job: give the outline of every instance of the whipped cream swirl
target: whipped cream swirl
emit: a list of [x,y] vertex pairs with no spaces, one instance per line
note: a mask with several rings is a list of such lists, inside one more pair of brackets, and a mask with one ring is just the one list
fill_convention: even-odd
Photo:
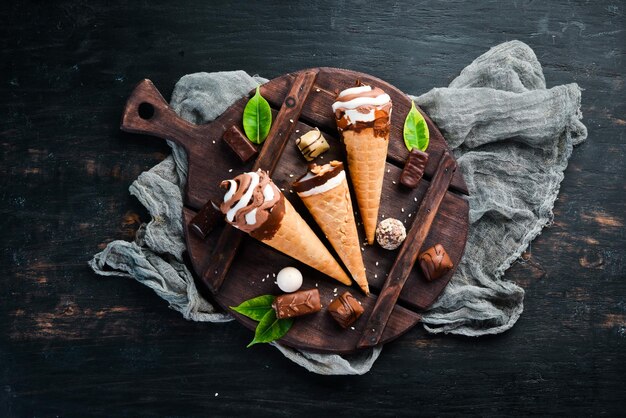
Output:
[[221,212],[225,214],[227,222],[239,229],[248,233],[255,231],[267,221],[274,207],[283,199],[283,195],[271,180],[267,172],[259,169],[257,172],[248,172],[237,176],[233,179],[223,181],[220,186],[227,190],[224,196],[223,202],[220,206]]
[[391,97],[378,87],[373,88],[366,85],[361,85],[356,87],[346,89],[339,93],[335,101],[332,106],[332,109],[335,114],[339,131],[347,129],[361,129],[367,127],[371,127],[378,128],[388,126],[392,108]]

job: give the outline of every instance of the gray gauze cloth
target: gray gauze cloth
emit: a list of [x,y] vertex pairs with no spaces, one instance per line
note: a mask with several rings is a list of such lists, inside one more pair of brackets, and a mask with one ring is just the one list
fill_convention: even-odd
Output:
[[[511,282],[502,280],[503,273],[551,220],[553,206],[573,146],[583,141],[587,135],[580,110],[581,90],[575,83],[547,89],[541,66],[532,50],[521,42],[513,41],[496,46],[475,60],[446,88],[436,88],[415,99],[441,129],[457,159],[470,192],[470,228],[465,254],[454,276],[441,296],[423,316],[424,327],[431,333],[450,333],[471,336],[500,333],[512,327],[523,311],[523,289]],[[187,319],[197,321],[223,322],[232,320],[231,316],[218,310],[199,295],[190,272],[182,259],[184,249],[181,191],[185,181],[187,166],[185,152],[170,142],[174,154],[138,177],[129,190],[150,212],[152,220],[140,227],[134,242],[113,241],[89,262],[97,274],[131,277],[151,288]],[[180,79],[173,92],[171,106],[183,118],[195,124],[209,123],[265,79],[236,71],[228,72],[191,74]],[[362,374],[368,372],[380,353],[380,347],[345,356],[298,351],[277,343],[273,343],[286,357],[313,372],[321,374]]]

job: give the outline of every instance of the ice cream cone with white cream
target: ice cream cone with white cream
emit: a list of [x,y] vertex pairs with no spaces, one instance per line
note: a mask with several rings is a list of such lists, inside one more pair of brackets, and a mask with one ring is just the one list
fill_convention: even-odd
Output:
[[271,180],[267,172],[260,170],[241,174],[233,179],[222,182],[221,187],[227,190],[219,209],[225,214],[227,222],[258,240],[283,253],[306,264],[346,285],[351,285],[351,280],[320,240]]
[[364,267],[349,189],[342,162],[332,160],[329,164],[321,165],[312,164],[306,174],[298,179],[292,186],[298,194],[351,274],[365,294],[369,294],[369,289]]
[[381,196],[389,138],[389,132],[392,104],[390,96],[381,89],[377,87],[362,85],[344,90],[339,93],[332,107],[337,122],[337,126],[345,146],[350,177],[354,188],[368,243],[372,245],[374,241]]

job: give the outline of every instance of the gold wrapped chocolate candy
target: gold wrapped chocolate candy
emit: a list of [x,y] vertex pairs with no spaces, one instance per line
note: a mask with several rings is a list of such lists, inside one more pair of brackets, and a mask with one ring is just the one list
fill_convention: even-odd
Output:
[[321,154],[329,150],[330,146],[318,128],[316,128],[306,133],[296,140],[296,144],[306,160],[308,161],[312,161]]

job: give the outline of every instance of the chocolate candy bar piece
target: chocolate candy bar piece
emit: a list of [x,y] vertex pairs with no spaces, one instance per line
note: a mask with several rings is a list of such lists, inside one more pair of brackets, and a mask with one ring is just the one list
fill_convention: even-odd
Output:
[[204,239],[215,226],[219,222],[224,220],[224,216],[217,206],[212,201],[208,201],[192,219],[188,227],[201,238]]
[[223,134],[223,139],[226,144],[228,144],[232,151],[240,158],[243,163],[245,163],[257,155],[259,154],[256,148],[234,124]]
[[415,148],[409,153],[409,154],[400,177],[400,183],[409,188],[416,188],[423,175],[428,159],[428,154]]
[[328,310],[331,315],[338,323],[341,327],[346,328],[353,324],[363,313],[364,309],[361,305],[351,294],[352,293],[346,291],[328,306]]
[[288,318],[305,315],[321,311],[320,295],[318,289],[310,289],[282,295],[275,298],[273,305],[276,312],[276,316],[280,319],[284,318]]
[[453,264],[450,258],[444,248],[441,244],[436,244],[436,245],[428,249],[419,255],[419,263],[426,279],[429,281],[435,280],[443,276],[453,268]]

